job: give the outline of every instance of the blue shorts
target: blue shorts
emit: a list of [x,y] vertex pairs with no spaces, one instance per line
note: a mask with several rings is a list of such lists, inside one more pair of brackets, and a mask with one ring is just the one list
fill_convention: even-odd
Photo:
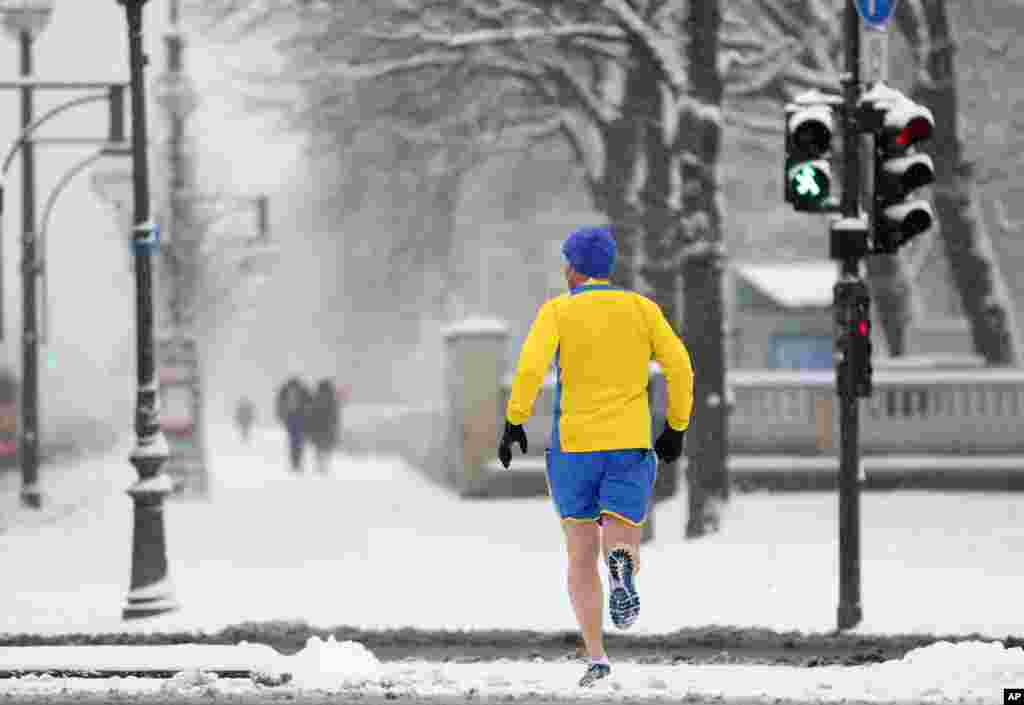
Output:
[[655,453],[650,449],[632,449],[586,452],[566,452],[550,449],[546,453],[547,473],[549,492],[562,520],[598,521],[602,514],[610,514],[634,526],[641,526],[646,518],[653,491],[657,468]]

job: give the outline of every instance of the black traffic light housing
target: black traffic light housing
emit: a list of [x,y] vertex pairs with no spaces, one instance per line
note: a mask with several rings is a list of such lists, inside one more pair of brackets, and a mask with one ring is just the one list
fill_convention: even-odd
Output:
[[900,92],[879,84],[861,98],[861,114],[865,131],[874,134],[874,184],[871,208],[873,239],[871,251],[874,255],[894,253],[902,246],[929,229],[934,221],[932,207],[926,200],[912,197],[914,191],[935,182],[934,167],[931,157],[917,151],[917,145],[930,138],[934,127],[934,117],[929,109],[912,101]]
[[793,102],[785,106],[785,125],[784,200],[799,212],[825,212],[835,210],[837,202],[833,195],[833,182],[831,160],[834,135],[841,100],[836,96],[829,96],[816,91],[811,91],[800,96]]
[[854,398],[866,398],[871,396],[873,368],[871,362],[873,350],[871,339],[870,296],[866,284],[861,280],[845,280],[835,284],[835,310],[838,387],[841,394]]
[[865,217],[858,218],[836,218],[829,224],[829,255],[832,260],[847,260],[853,258],[861,258],[867,255],[869,251],[869,227]]
[[869,299],[855,301],[852,320],[850,322],[850,370],[855,396],[863,398],[871,397],[872,391],[872,351],[870,310]]

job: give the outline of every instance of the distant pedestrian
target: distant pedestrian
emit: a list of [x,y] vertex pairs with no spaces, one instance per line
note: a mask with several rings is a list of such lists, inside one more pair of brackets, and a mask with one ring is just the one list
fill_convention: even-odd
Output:
[[288,441],[288,455],[290,466],[293,472],[302,473],[302,461],[306,438],[306,422],[312,397],[307,385],[297,377],[293,376],[279,389],[276,399],[275,407],[277,418],[286,430]]
[[309,438],[315,449],[317,470],[322,474],[328,474],[330,457],[337,447],[339,439],[339,401],[335,384],[329,379],[321,379],[318,384],[313,394],[307,426]]
[[239,401],[236,407],[235,416],[235,421],[243,441],[248,444],[250,438],[251,430],[255,420],[255,407],[252,401],[247,397],[243,396]]

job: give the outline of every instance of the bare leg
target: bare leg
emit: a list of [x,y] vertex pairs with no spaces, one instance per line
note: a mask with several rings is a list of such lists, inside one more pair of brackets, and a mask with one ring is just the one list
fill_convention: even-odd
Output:
[[595,522],[578,522],[564,521],[563,526],[566,536],[568,556],[568,588],[572,605],[589,655],[593,660],[605,657],[602,632],[603,628],[603,589],[598,569],[598,562],[600,547],[600,529]]

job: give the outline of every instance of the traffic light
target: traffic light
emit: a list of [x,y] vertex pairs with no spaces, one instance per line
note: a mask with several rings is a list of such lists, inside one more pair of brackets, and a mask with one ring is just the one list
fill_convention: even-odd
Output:
[[934,127],[934,119],[930,110],[913,102],[897,91],[889,89],[882,99],[872,104],[880,119],[875,131],[874,166],[874,189],[872,215],[874,238],[873,253],[894,253],[902,246],[931,227],[934,217],[931,205],[926,200],[912,197],[914,191],[935,181],[934,166],[931,157],[917,151],[917,145],[930,138]]
[[870,397],[872,392],[872,363],[871,323],[869,315],[869,301],[855,303],[853,316],[850,322],[850,334],[849,360],[855,397]]
[[837,358],[837,380],[840,394],[849,398],[870,397],[872,393],[872,355],[870,305],[870,295],[865,283],[860,280],[841,280],[834,286]]
[[835,201],[830,198],[832,194],[832,178],[830,161],[834,131],[834,105],[827,96],[819,93],[813,93],[802,96],[785,108],[785,202],[792,204],[795,211],[818,212],[830,210]]

